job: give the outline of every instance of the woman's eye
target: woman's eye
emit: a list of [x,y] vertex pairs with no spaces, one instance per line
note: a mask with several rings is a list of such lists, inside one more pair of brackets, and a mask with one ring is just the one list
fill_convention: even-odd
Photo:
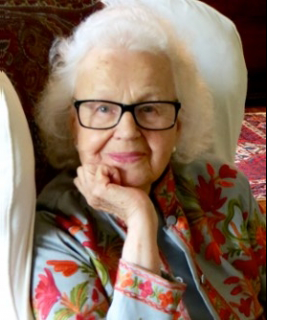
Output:
[[145,106],[141,108],[142,112],[149,113],[156,112],[156,108],[153,106]]
[[106,113],[110,111],[110,108],[107,106],[100,106],[96,108],[96,110],[97,112]]

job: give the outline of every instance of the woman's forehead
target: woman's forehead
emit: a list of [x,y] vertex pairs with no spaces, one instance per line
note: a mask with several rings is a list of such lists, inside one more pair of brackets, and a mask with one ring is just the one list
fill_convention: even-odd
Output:
[[116,90],[136,89],[137,88],[148,92],[157,92],[162,91],[170,93],[174,96],[174,88],[173,75],[170,61],[167,56],[161,53],[156,54],[147,52],[120,50],[91,50],[86,56],[79,65],[76,83],[76,92],[83,94],[89,94],[93,92],[104,92],[111,89]]

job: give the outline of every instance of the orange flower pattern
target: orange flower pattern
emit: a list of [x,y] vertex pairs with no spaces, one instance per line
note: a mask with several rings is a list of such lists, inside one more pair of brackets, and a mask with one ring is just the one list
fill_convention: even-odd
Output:
[[[114,289],[121,292],[126,295],[134,298],[157,309],[161,309],[162,311],[171,315],[175,313],[182,294],[185,289],[186,285],[181,283],[170,283],[163,279],[150,273],[136,267],[120,259],[119,266],[119,270],[117,276],[118,280],[115,285]],[[160,301],[160,306],[158,302],[158,301]]]
[[54,271],[57,272],[62,272],[62,274],[66,277],[68,277],[72,275],[78,271],[78,265],[75,263],[77,262],[66,260],[48,260],[46,264],[54,266]]
[[172,291],[169,291],[164,294],[163,293],[159,294],[158,298],[161,302],[161,306],[165,308],[170,304],[173,304],[174,300]]

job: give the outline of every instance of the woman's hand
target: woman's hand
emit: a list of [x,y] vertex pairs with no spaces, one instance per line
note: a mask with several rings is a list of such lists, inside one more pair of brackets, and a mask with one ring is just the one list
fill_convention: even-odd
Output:
[[77,177],[73,180],[76,186],[86,199],[88,204],[95,209],[103,210],[116,216],[125,222],[128,228],[137,221],[144,223],[146,219],[157,224],[157,216],[153,205],[148,195],[143,190],[135,188],[121,186],[121,178],[118,169],[105,165],[96,165],[86,164],[77,168]]
[[133,263],[156,274],[160,275],[160,260],[157,242],[158,218],[154,207],[148,195],[142,190],[135,188],[121,186],[121,180],[119,172],[116,168],[110,167],[106,165],[83,165],[76,170],[78,175],[73,182],[86,199],[89,205],[95,209],[100,209],[116,216],[125,222],[128,228],[127,235],[123,248],[122,258],[128,262]]

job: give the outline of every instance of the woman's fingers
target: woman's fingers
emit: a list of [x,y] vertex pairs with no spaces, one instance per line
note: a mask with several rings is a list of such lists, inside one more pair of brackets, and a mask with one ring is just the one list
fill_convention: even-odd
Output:
[[141,190],[134,188],[121,186],[121,177],[118,169],[116,168],[105,165],[87,165],[85,164],[77,169],[77,177],[74,181],[76,186],[86,199],[88,204],[95,209],[99,209],[113,214],[117,216],[127,223],[131,218],[133,216],[144,210],[153,212],[154,208],[147,194]]
[[86,171],[92,175],[95,175],[96,170],[98,166],[94,164],[88,163],[82,166],[82,168],[85,168],[85,172]]
[[88,179],[86,177],[85,171],[83,167],[81,166],[77,168],[77,174],[78,182],[83,186],[87,185],[88,181]]
[[102,205],[104,200],[113,202],[113,195],[111,198],[111,192],[117,185],[121,183],[120,173],[116,168],[103,165],[96,165],[86,164],[77,168],[77,178],[75,178],[74,182],[79,191],[83,194],[89,204],[94,206],[93,207]]
[[98,167],[97,168],[95,176],[95,181],[101,184],[102,182],[106,187],[108,184],[112,184],[121,185],[121,180],[119,170],[113,167],[111,167],[102,165]]
[[82,193],[82,192],[81,188],[82,190],[81,184],[78,177],[76,177],[76,179],[75,177],[73,181],[74,183],[74,184],[81,193]]
[[110,183],[111,183],[109,176],[109,170],[107,166],[98,166],[95,174],[95,178],[94,180],[95,184],[99,185],[101,189],[104,185],[105,187]]
[[119,170],[113,167],[109,167],[112,169],[109,173],[109,176],[111,180],[111,183],[118,185],[121,185],[121,178]]

